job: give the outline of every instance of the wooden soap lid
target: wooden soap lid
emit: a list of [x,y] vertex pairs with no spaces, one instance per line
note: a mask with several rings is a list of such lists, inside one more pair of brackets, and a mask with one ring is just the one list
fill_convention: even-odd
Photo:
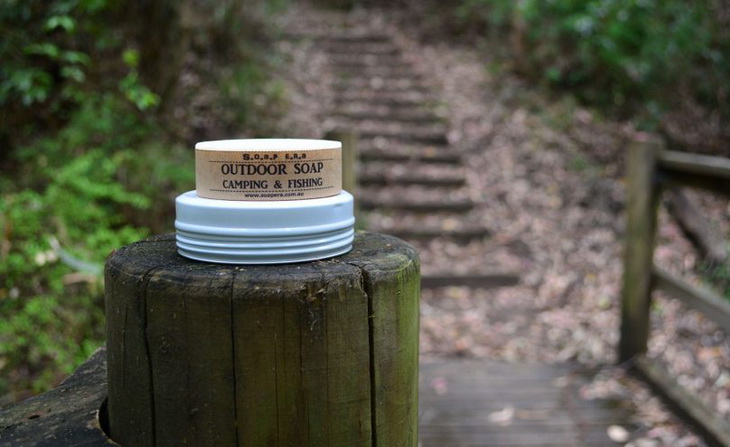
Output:
[[341,145],[340,141],[309,139],[236,139],[200,142],[196,146],[196,189],[199,197],[223,200],[254,201],[280,201],[322,198],[338,195],[342,189]]

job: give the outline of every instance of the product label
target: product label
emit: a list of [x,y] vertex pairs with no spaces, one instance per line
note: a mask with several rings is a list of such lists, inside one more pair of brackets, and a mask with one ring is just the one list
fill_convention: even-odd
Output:
[[226,150],[196,150],[196,184],[197,194],[201,197],[214,199],[252,201],[273,201],[321,198],[336,195],[341,192],[341,148],[331,149],[273,151]]

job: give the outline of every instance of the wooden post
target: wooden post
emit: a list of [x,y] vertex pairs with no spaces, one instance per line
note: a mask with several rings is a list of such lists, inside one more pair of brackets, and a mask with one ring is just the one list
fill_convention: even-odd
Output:
[[236,266],[201,263],[178,256],[173,236],[158,237],[127,246],[111,254],[106,267],[108,372],[109,386],[108,409],[111,438],[124,446],[232,445],[243,446],[417,446],[417,424],[419,260],[413,248],[396,238],[370,233],[357,234],[352,252],[336,258],[314,262],[273,266]]
[[352,194],[355,198],[354,205],[354,213],[356,217],[359,217],[358,197],[357,193],[358,187],[358,180],[357,171],[359,163],[359,157],[358,144],[359,136],[357,132],[353,130],[338,130],[328,132],[325,137],[326,139],[338,141],[342,142],[342,188]]
[[627,185],[627,223],[626,232],[619,354],[619,361],[624,362],[639,354],[646,352],[649,332],[649,317],[651,297],[653,257],[660,190],[656,174],[657,158],[662,148],[662,143],[656,139],[634,141],[629,147]]

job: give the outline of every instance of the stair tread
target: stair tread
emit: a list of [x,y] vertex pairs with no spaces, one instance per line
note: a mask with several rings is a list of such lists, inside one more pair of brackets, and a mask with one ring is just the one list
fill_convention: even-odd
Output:
[[401,197],[375,197],[364,195],[359,200],[360,206],[364,209],[395,209],[419,212],[444,211],[463,212],[471,210],[475,204],[469,199],[464,198],[454,199],[436,199]]
[[332,52],[328,51],[328,59],[331,64],[336,64],[342,66],[378,66],[409,65],[399,53],[379,53],[355,52],[350,51],[346,52]]
[[452,165],[421,164],[416,162],[396,164],[376,161],[363,164],[358,175],[360,183],[364,185],[369,184],[417,184],[439,186],[462,186],[465,182],[465,174],[462,168]]
[[389,234],[398,237],[407,241],[438,238],[437,237],[454,239],[459,240],[464,240],[489,237],[490,233],[486,228],[478,227],[469,227],[450,229],[443,229],[439,227],[430,228],[421,226],[417,227],[399,227],[391,228],[385,227],[371,226],[371,231]]
[[413,67],[409,65],[388,66],[378,65],[361,65],[339,64],[332,64],[331,68],[335,75],[345,77],[348,79],[359,79],[380,77],[387,81],[393,80],[397,80],[403,83],[406,79],[419,84],[425,83],[423,75],[414,71]]
[[412,91],[398,90],[394,91],[373,89],[361,89],[359,90],[342,90],[337,92],[337,96],[334,99],[336,104],[353,104],[363,106],[367,105],[376,106],[401,107],[427,107],[441,102],[429,91]]
[[357,129],[361,136],[365,135],[369,135],[404,138],[408,139],[413,137],[418,138],[446,138],[448,127],[442,122],[425,123],[419,122],[402,122],[386,119],[380,119],[360,120],[342,116],[332,116],[326,120],[331,127],[342,128],[350,128]]
[[380,56],[401,56],[401,51],[396,45],[391,42],[340,42],[318,41],[317,46],[331,55],[350,55],[354,54]]
[[375,75],[370,77],[354,77],[343,79],[333,81],[331,85],[334,90],[364,91],[395,92],[401,92],[410,91],[420,93],[431,93],[434,88],[422,79],[415,79],[411,76],[385,76]]
[[[512,272],[513,278],[525,268],[525,259],[503,244],[490,238],[474,239],[465,242],[453,240],[446,238],[432,238],[434,239],[414,240],[409,241],[419,253],[422,263],[422,272],[424,276],[429,276],[445,278],[473,278],[474,283],[478,283],[478,278],[494,274],[495,272],[506,273]],[[459,258],[459,263],[455,264],[452,259]]]
[[363,162],[381,161],[437,164],[450,165],[457,165],[461,164],[461,155],[457,153],[445,146],[427,145],[423,145],[419,146],[395,143],[385,138],[376,138],[372,140],[360,142],[359,146],[360,152],[360,157]]
[[424,107],[398,108],[393,108],[385,106],[379,106],[365,107],[361,105],[351,105],[348,107],[341,107],[331,112],[334,117],[342,117],[349,120],[392,121],[397,121],[413,123],[430,124],[444,124],[444,119],[428,108]]
[[396,130],[388,129],[373,130],[369,129],[358,129],[361,139],[371,139],[380,138],[388,140],[391,147],[402,145],[405,143],[419,143],[429,145],[448,145],[448,140],[447,135],[443,132],[419,131],[404,132]]
[[514,271],[501,269],[494,269],[493,271],[468,274],[442,274],[444,273],[423,274],[421,278],[421,287],[424,289],[432,289],[442,287],[465,287],[485,289],[499,287],[506,287],[518,285],[520,281],[520,276],[518,271]]
[[291,26],[282,34],[282,38],[287,39],[305,39],[314,40],[325,43],[326,45],[337,44],[388,44],[393,45],[391,38],[387,34],[381,33],[377,33],[344,31],[328,30],[323,28],[318,24],[322,31],[314,31],[309,27],[303,27],[303,29],[297,29]]

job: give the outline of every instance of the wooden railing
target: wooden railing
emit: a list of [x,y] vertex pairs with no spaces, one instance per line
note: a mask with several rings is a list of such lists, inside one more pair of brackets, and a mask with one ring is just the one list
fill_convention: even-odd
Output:
[[663,369],[646,357],[647,346],[650,329],[650,308],[652,291],[661,290],[671,297],[700,312],[716,323],[726,334],[730,334],[730,303],[711,291],[694,286],[654,265],[653,256],[655,245],[658,208],[663,190],[676,186],[691,186],[730,196],[730,159],[664,150],[661,140],[646,137],[633,142],[629,149],[627,188],[628,192],[626,240],[619,349],[619,361],[632,363],[638,373],[642,376],[692,422],[710,442],[730,446],[730,424],[703,405],[697,397],[681,388]]

